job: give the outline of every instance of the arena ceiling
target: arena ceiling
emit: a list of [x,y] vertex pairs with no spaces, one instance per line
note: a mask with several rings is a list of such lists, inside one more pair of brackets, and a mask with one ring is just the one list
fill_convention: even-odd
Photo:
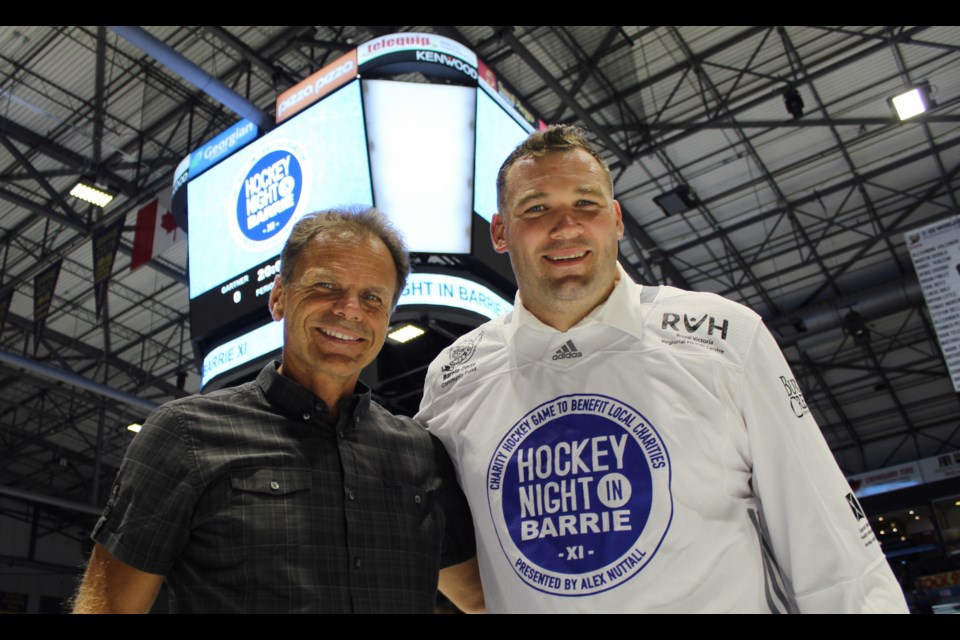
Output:
[[[0,292],[13,290],[0,342],[0,494],[43,507],[37,533],[66,530],[98,512],[129,438],[127,424],[142,420],[151,406],[198,390],[199,378],[190,339],[185,242],[132,272],[133,212],[171,184],[175,166],[197,145],[239,120],[238,102],[273,116],[276,95],[368,39],[399,31],[431,32],[457,40],[473,50],[540,119],[586,126],[610,163],[627,226],[620,259],[641,281],[717,293],[756,309],[781,342],[807,400],[844,472],[852,474],[960,449],[960,408],[904,240],[905,232],[956,216],[960,171],[960,27],[382,26],[140,27],[180,61],[163,63],[106,26],[4,26],[0,30]],[[94,303],[92,237],[124,215],[126,222],[101,319]],[[418,403],[424,369],[414,364],[375,391],[384,403],[406,413]],[[901,124],[892,116],[886,98],[916,83],[927,83],[936,105],[926,114]],[[33,279],[60,258],[63,263],[44,331],[35,336]],[[67,195],[80,176],[97,177],[120,194],[103,211]],[[652,198],[686,185],[697,198],[690,210],[667,215]],[[183,77],[186,60],[210,82],[202,89]],[[803,112],[788,113],[784,95],[796,92]],[[33,518],[26,509],[4,512],[6,517]]]

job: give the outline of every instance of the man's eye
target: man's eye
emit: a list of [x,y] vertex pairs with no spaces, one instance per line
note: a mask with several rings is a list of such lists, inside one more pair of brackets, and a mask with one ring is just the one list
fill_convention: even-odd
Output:
[[546,211],[546,206],[542,204],[538,204],[527,208],[523,213],[538,213]]
[[382,300],[378,295],[374,294],[367,294],[363,297],[369,302],[376,303],[378,304],[382,302]]

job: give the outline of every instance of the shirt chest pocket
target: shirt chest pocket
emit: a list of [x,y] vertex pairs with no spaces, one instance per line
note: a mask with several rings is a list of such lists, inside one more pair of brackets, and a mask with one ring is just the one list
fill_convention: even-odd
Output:
[[376,521],[375,526],[385,541],[387,549],[419,558],[428,563],[436,562],[439,552],[444,517],[435,487],[417,486],[371,478],[368,485],[369,498],[372,508],[367,516]]
[[232,517],[238,520],[239,530],[245,548],[268,548],[272,546],[299,545],[306,543],[311,536],[311,520],[312,508],[311,499],[312,473],[305,469],[273,468],[264,468],[239,470],[230,475],[231,497],[229,510]]

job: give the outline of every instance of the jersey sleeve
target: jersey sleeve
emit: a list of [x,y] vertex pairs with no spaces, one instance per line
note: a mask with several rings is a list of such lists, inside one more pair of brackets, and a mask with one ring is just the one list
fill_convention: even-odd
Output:
[[167,575],[188,539],[196,494],[192,481],[193,458],[185,434],[180,427],[173,409],[161,406],[150,414],[139,432],[130,443],[122,462],[103,513],[91,533],[92,538],[106,547],[115,557],[135,568],[152,574]]
[[760,503],[763,534],[800,611],[817,613],[862,612],[908,613],[905,599],[867,519],[834,458],[777,343],[761,322],[745,361],[738,403],[747,432],[752,462],[752,487]]

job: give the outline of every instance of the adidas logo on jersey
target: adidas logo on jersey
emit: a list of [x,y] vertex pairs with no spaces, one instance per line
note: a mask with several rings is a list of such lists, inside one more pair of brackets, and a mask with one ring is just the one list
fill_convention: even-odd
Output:
[[559,348],[552,357],[552,360],[559,360],[571,358],[579,358],[583,356],[582,352],[578,350],[572,340],[569,340]]

